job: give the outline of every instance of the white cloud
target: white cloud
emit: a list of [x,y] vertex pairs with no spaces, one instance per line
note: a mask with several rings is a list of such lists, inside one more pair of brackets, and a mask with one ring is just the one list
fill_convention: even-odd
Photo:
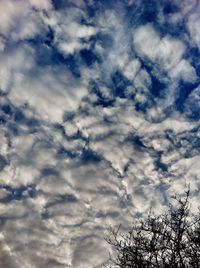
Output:
[[162,38],[159,33],[155,30],[151,24],[144,25],[146,26],[141,26],[134,31],[133,36],[133,41],[134,47],[139,55],[145,59],[150,61],[155,64],[160,68],[161,67],[165,72],[166,70],[171,78],[182,79],[185,81],[195,82],[196,78],[196,74],[195,70],[188,61],[183,58],[185,51],[185,45],[181,40],[173,38],[167,35]]
[[[2,56],[2,67],[0,73],[0,78],[1,86],[4,91],[8,91],[12,89],[8,98],[18,106],[23,106],[26,102],[36,112],[39,117],[42,116],[43,119],[53,121],[57,121],[61,122],[65,111],[72,111],[77,109],[83,96],[87,95],[87,89],[78,83],[74,79],[70,74],[59,67],[55,68],[48,67],[41,70],[39,66],[35,65],[34,58],[34,50],[27,46],[25,46],[17,49],[8,55],[6,54]],[[32,73],[37,72],[37,77],[36,75]]]
[[134,86],[139,89],[148,90],[151,85],[151,80],[150,76],[146,70],[144,69],[140,69],[140,70],[137,74],[134,80]]
[[[102,241],[102,237],[88,236],[89,237],[84,237],[79,241],[79,245],[74,251],[73,257],[73,261],[72,263],[73,267],[87,268],[88,266],[95,267],[100,268],[102,265],[102,254],[105,260],[107,258],[107,254],[105,253],[103,254],[101,253],[106,252],[105,242]],[[94,252],[94,248],[95,246],[95,250]]]
[[186,16],[191,14],[196,9],[198,5],[198,1],[194,0],[184,0],[182,1],[178,0],[177,3],[178,3],[181,10],[182,15]]
[[195,118],[195,115],[198,119],[199,117],[200,101],[200,88],[199,86],[193,90],[188,97],[184,105],[186,115],[190,115],[188,116]]
[[192,83],[196,81],[197,79],[196,71],[194,67],[187,61],[183,59],[171,70],[170,75],[173,78],[179,78],[183,81],[188,82],[192,82]]
[[[173,166],[172,164],[171,170],[172,174],[177,178],[176,180],[178,181],[174,181],[175,187],[176,192],[178,187],[180,193],[184,191],[185,184],[189,183],[191,191],[198,191],[199,189],[199,183],[198,179],[199,173],[199,157],[198,155],[190,158],[185,158],[179,159]],[[180,179],[181,181],[185,181],[185,183],[180,183]]]
[[6,204],[8,205],[2,204],[0,204],[0,211],[1,215],[4,215],[4,217],[14,219],[20,217],[18,218],[26,216],[27,210],[26,212],[26,208],[20,203],[22,202],[14,202],[11,204]]
[[34,51],[30,46],[24,45],[22,46],[17,48],[8,54],[7,52],[0,55],[1,62],[0,64],[1,68],[0,73],[0,86],[2,91],[6,92],[10,91],[12,87],[15,83],[20,82],[24,77],[29,70],[33,67],[34,63]]
[[102,34],[104,37],[100,40],[95,41],[95,49],[94,51],[100,55],[102,63],[99,69],[101,70],[101,79],[103,78],[104,81],[109,81],[111,74],[118,69],[123,70],[128,64],[130,60],[129,55],[131,48],[128,35],[127,34],[126,27],[124,23],[125,18],[123,18],[124,14],[120,14],[123,16],[119,16],[114,10],[106,10],[96,17],[95,24],[98,33]]
[[76,125],[70,122],[68,122],[64,124],[65,133],[69,136],[71,136],[75,135],[78,131],[78,129]]
[[85,39],[97,33],[97,29],[96,28],[92,26],[88,26],[80,24],[79,21],[80,17],[83,16],[83,12],[80,9],[76,8],[75,10],[73,9],[66,10],[62,12],[58,12],[54,11],[48,13],[48,16],[43,16],[43,20],[45,24],[51,26],[54,32],[54,43],[63,55],[72,54],[84,48],[88,48],[87,44],[82,42],[83,37]]
[[40,10],[50,10],[52,7],[51,0],[29,0],[30,4],[35,8],[39,9]]
[[158,58],[157,50],[159,46],[160,42],[160,37],[159,35],[149,23],[148,25],[142,26],[141,26],[134,31],[133,34],[133,43],[136,50],[138,52],[143,56],[147,57],[154,61],[156,61],[157,56]]
[[162,67],[163,65],[165,69],[168,70],[174,67],[179,62],[183,55],[185,50],[185,48],[184,44],[180,41],[167,36],[163,38],[162,38],[159,44],[158,51],[156,51],[157,55],[155,57],[157,62],[158,59],[158,64],[161,64]]
[[1,36],[0,38],[0,52],[3,52],[5,47],[5,41]]
[[15,41],[31,38],[38,34],[43,30],[44,30],[44,25],[43,25],[39,15],[35,12],[32,11],[31,7],[28,3],[27,1],[21,0],[17,1],[17,2],[13,0],[4,0],[0,2],[0,13],[2,14],[1,18],[0,31],[6,38],[11,39]]
[[[155,166],[158,151],[164,150],[161,160],[164,164],[170,165],[170,170],[176,178],[180,176],[177,170],[184,170],[180,166],[181,152],[177,153],[177,149],[164,133],[169,130],[176,135],[188,131],[195,126],[177,117],[167,119],[158,125],[147,122],[142,115],[134,111],[134,107],[129,100],[118,100],[113,107],[93,107],[90,103],[82,104],[82,113],[77,113],[71,121],[66,121],[64,125],[68,133],[73,135],[74,131],[73,127],[77,126],[80,132],[89,138],[89,148],[98,154],[103,160],[97,162],[83,161],[78,157],[74,159],[66,155],[64,158],[55,158],[58,149],[60,145],[81,155],[82,150],[85,144],[80,137],[77,141],[68,139],[52,128],[51,124],[44,123],[33,136],[28,133],[12,138],[12,150],[9,151],[11,163],[16,166],[15,177],[3,182],[14,187],[18,187],[27,183],[36,184],[37,196],[31,200],[26,193],[26,201],[15,202],[15,205],[10,205],[10,212],[6,211],[7,205],[2,205],[1,210],[6,216],[14,215],[18,219],[8,221],[3,228],[6,242],[21,266],[22,261],[25,267],[59,267],[58,263],[64,267],[74,267],[78,268],[92,266],[94,262],[100,267],[107,257],[107,250],[103,240],[104,233],[109,224],[116,227],[120,222],[129,227],[136,212],[147,213],[151,206],[158,212],[165,202],[163,192],[158,188],[163,183],[170,189],[180,190],[181,180],[169,182],[172,179],[170,173],[164,173]],[[138,149],[131,139],[131,135],[138,135],[145,146]],[[183,167],[187,166],[189,174],[196,170],[196,166],[192,167],[183,162]],[[46,168],[53,171],[42,177],[42,171]],[[86,253],[91,255],[90,261],[85,260]],[[29,216],[25,218],[19,218],[28,211]],[[196,183],[192,174],[192,186]],[[126,165],[127,170],[123,171]],[[16,210],[15,215],[12,210]]]
[[[1,31],[5,36],[0,43],[0,77],[1,89],[5,94],[1,105],[9,104],[13,110],[9,115],[1,110],[2,121],[0,132],[0,152],[8,162],[2,170],[0,196],[6,202],[1,202],[0,211],[5,220],[1,227],[3,234],[0,238],[5,256],[4,263],[0,255],[0,266],[5,267],[22,267],[26,268],[41,267],[55,268],[60,267],[102,267],[102,262],[107,259],[107,246],[104,242],[104,234],[110,224],[114,227],[123,222],[124,230],[131,225],[138,212],[145,215],[151,207],[158,213],[168,200],[171,191],[184,191],[186,176],[190,179],[192,192],[198,189],[199,153],[193,141],[199,137],[199,133],[191,133],[199,123],[191,123],[187,118],[194,106],[199,108],[199,87],[189,95],[183,114],[173,112],[159,123],[152,123],[152,118],[165,118],[163,111],[167,105],[160,101],[145,113],[135,112],[135,103],[144,103],[148,101],[149,89],[152,85],[151,77],[133,51],[131,45],[127,18],[112,10],[95,14],[93,18],[87,18],[84,1],[68,1],[71,6],[60,10],[54,10],[50,1],[45,0],[13,1],[9,0],[0,2],[0,10],[4,8],[6,16],[2,15]],[[148,60],[156,69],[151,74],[163,79],[161,71],[168,72],[167,82],[172,82],[172,89],[168,87],[166,99],[170,98],[171,90],[177,90],[178,80],[195,82],[196,78],[195,70],[190,61],[184,58],[186,46],[183,42],[168,35],[162,36],[149,24],[137,28],[134,33],[134,48],[142,60]],[[110,37],[107,47],[102,41],[97,43],[94,51],[101,55],[102,62],[90,69],[80,65],[81,78],[74,78],[64,64],[42,66],[36,62],[37,46],[24,44],[23,39],[31,38],[49,25],[54,33],[52,52],[55,47],[64,55],[77,52],[83,48],[90,48],[89,38],[99,32],[105,34],[105,38]],[[134,95],[134,99],[130,98],[114,98],[110,77],[117,68],[133,83],[124,91],[127,97]],[[105,107],[95,104],[99,97],[88,90],[91,79],[97,83],[99,94],[107,100],[113,100],[113,105]],[[23,112],[25,119],[20,121],[16,119],[16,110]],[[89,25],[81,25],[80,18],[88,19]],[[30,123],[31,119],[38,121],[34,128]],[[20,47],[14,43],[21,39]],[[11,45],[7,48],[7,37]]]
[[136,77],[135,76],[138,72],[141,66],[141,65],[138,59],[135,59],[130,62],[128,64],[124,69],[124,72],[123,72],[126,77],[130,80],[132,80]]
[[197,12],[194,13],[190,15],[188,20],[187,25],[190,36],[190,37],[193,41],[196,46],[200,49],[200,31],[199,26],[200,22],[199,13],[199,8],[197,8]]

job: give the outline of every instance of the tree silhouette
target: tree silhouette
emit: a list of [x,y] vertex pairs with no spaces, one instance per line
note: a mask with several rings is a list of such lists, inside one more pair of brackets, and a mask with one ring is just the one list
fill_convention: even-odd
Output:
[[188,268],[192,267],[196,268],[200,268],[200,212],[196,215],[191,215],[190,210],[189,197],[190,191],[186,190],[184,198],[174,196],[175,201],[175,205],[169,204],[169,207],[166,213],[157,216],[150,212],[148,217],[144,220],[135,223],[132,229],[126,234],[122,234],[119,229],[117,230],[112,229],[108,236],[106,237],[106,241],[113,247],[116,257],[110,257],[110,267],[130,268]]

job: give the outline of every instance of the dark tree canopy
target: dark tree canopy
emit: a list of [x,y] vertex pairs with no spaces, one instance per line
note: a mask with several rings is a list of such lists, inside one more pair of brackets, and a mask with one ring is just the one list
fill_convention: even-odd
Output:
[[106,240],[114,249],[116,256],[111,258],[111,265],[108,267],[133,268],[188,268],[192,267],[196,268],[200,268],[200,212],[195,215],[191,215],[190,211],[189,196],[189,189],[185,194],[184,198],[174,196],[176,203],[175,205],[170,204],[167,212],[158,216],[150,213],[146,220],[142,220],[134,225],[131,231],[124,235],[120,233],[119,229],[115,231],[112,229]]

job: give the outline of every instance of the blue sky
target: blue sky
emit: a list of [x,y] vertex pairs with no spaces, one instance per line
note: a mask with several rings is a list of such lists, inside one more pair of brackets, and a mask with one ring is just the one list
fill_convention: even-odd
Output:
[[184,193],[186,185],[190,184],[193,209],[197,209],[199,192],[200,130],[200,6],[197,0],[165,0],[161,1],[125,0],[117,1],[105,0],[0,0],[0,185],[0,266],[15,268],[63,267],[84,268],[100,268],[108,259],[109,248],[103,239],[110,225],[116,227],[121,223],[125,229],[129,227],[134,219],[145,216],[151,208],[157,212],[163,211],[173,193]]

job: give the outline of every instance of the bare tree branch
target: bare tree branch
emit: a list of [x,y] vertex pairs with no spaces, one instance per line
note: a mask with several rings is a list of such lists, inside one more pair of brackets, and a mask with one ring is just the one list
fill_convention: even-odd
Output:
[[106,239],[106,240],[113,248],[117,256],[110,259],[111,267],[130,268],[188,268],[192,267],[196,268],[200,268],[200,212],[196,215],[191,215],[190,210],[189,197],[190,193],[189,186],[183,198],[176,196],[171,197],[175,200],[176,205],[169,204],[169,208],[167,212],[156,217],[152,212],[146,219],[134,224],[133,228],[125,235],[120,232],[120,226],[117,230],[111,229],[109,234]]

